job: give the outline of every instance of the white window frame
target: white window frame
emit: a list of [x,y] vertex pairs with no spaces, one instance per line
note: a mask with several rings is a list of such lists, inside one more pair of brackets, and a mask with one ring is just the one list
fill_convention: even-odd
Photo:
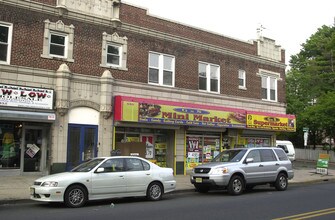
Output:
[[[114,44],[107,44],[106,57],[107,59],[106,63],[108,66],[121,67],[122,57],[122,46]],[[119,59],[118,64],[108,63],[108,55],[113,56],[117,56]],[[109,54],[108,51],[108,47],[112,47],[117,48],[118,52],[118,54]]]
[[[238,81],[239,89],[246,89],[246,71],[241,69],[238,71]],[[240,85],[240,80],[242,80],[243,84],[244,85]]]
[[[198,80],[200,76],[199,73],[199,64],[207,65],[206,66],[206,90],[203,90],[199,88],[199,91],[204,91],[212,93],[220,93],[220,65],[204,62],[200,61],[199,63],[198,61]],[[219,91],[211,91],[211,66],[216,67],[217,69],[217,76],[218,86],[217,90]],[[200,88],[200,82],[199,80],[198,85]]]
[[[175,56],[170,55],[156,52],[150,51],[149,50],[148,59],[148,84],[164,86],[169,87],[174,87],[175,85]],[[164,68],[164,57],[167,57],[172,58],[171,66],[171,70],[169,69],[167,70],[172,72],[172,85],[167,85],[163,84]],[[154,69],[158,69],[158,83],[150,82],[150,68]],[[158,55],[158,68],[153,66],[150,66],[150,54],[153,54]]]
[[[59,33],[51,31],[49,37],[49,56],[54,57],[63,58],[67,58],[68,54],[68,36],[67,34]],[[64,38],[64,45],[58,45],[60,46],[64,46],[64,55],[60,55],[54,54],[51,53],[52,42],[51,41],[52,35],[57,36],[65,37]]]
[[[64,61],[70,62],[74,62],[73,56],[74,34],[74,27],[71,23],[71,25],[66,25],[60,20],[56,22],[51,22],[48,19],[44,21],[45,25],[44,31],[43,48],[43,52],[41,55],[41,57],[49,59],[60,59]],[[57,35],[66,37],[65,42],[65,47],[64,56],[60,56],[55,54],[50,54],[50,50],[51,36],[53,35]]]
[[8,29],[8,36],[7,43],[0,43],[0,44],[4,44],[7,45],[7,50],[6,59],[5,61],[1,60],[0,59],[0,64],[5,64],[9,65],[10,64],[11,56],[12,39],[13,28],[13,24],[8,23],[0,22],[0,26],[7,27]]
[[[280,77],[280,73],[264,70],[260,70],[258,74],[261,78],[261,96],[262,100],[267,101],[274,102],[278,102],[278,81],[280,81],[283,79],[281,78]],[[274,86],[273,90],[275,91],[275,95],[274,99],[271,99],[271,80],[274,80]],[[266,90],[267,98],[265,99],[263,98],[263,94],[262,92],[263,88],[267,89]],[[266,87],[264,87],[263,86],[263,77],[266,81]]]
[[[128,70],[127,67],[127,61],[128,47],[127,43],[128,39],[127,37],[120,37],[116,32],[112,34],[108,34],[105,32],[103,32],[102,41],[102,45],[101,62],[100,67],[111,68],[121,70]],[[107,62],[108,49],[108,45],[109,46],[119,47],[119,64],[117,65],[110,63]]]

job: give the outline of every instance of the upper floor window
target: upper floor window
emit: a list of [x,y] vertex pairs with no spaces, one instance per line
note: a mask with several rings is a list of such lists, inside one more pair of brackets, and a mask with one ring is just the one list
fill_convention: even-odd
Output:
[[67,44],[68,39],[68,35],[61,34],[55,33],[50,33],[50,37],[49,52],[50,56],[65,58],[67,57],[67,52],[68,42]]
[[199,90],[202,90],[210,92],[214,92],[219,93],[220,91],[219,92],[220,84],[219,86],[220,78],[220,67],[217,65],[201,62],[200,61],[198,65],[199,81]]
[[0,64],[9,64],[10,62],[11,47],[12,35],[12,25],[3,23],[0,22]]
[[151,52],[149,54],[149,73],[148,80],[150,84],[156,84],[164,86],[169,86],[173,87],[174,86],[175,74],[175,57],[168,55]]
[[260,68],[259,73],[257,73],[261,78],[261,95],[263,100],[272,101],[278,102],[278,87],[277,85],[278,81],[282,80],[280,77],[280,73],[274,72],[273,72],[266,70],[261,69]]
[[100,66],[104,67],[108,67],[116,69],[127,70],[127,37],[121,37],[116,33],[115,33],[111,35],[105,32],[103,33],[102,48],[101,64]]
[[40,57],[52,59],[56,58],[65,59],[63,61],[74,62],[73,55],[74,33],[74,25],[66,25],[60,20],[56,22],[51,22],[47,19],[45,22],[44,34],[43,53]]
[[108,65],[121,66],[120,64],[121,64],[122,49],[120,46],[114,45],[107,45],[107,63]]
[[238,72],[239,88],[241,89],[245,89],[246,87],[246,72],[243,70],[239,70]]
[[277,101],[277,79],[269,76],[262,76],[262,99],[272,101]]

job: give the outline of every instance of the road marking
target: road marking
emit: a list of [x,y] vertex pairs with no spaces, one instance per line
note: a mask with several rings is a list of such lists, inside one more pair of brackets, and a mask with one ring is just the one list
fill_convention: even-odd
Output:
[[288,220],[286,219],[295,220],[306,219],[330,214],[335,213],[335,208],[330,208],[328,209],[318,210],[316,211],[303,213],[295,215],[280,218],[272,219],[275,220]]

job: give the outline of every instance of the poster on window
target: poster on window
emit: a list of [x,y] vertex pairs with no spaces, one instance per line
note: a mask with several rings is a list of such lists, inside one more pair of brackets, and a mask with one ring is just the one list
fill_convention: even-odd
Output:
[[27,144],[27,148],[28,148],[26,152],[26,154],[30,156],[32,159],[40,149],[37,145],[33,144]]
[[146,154],[145,158],[149,159],[153,159],[154,157],[154,149],[153,140],[153,136],[143,136],[145,135],[141,136],[141,142],[146,144]]

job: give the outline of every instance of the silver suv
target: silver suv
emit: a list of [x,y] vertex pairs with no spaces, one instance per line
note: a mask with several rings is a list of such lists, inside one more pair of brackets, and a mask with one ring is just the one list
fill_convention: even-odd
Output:
[[270,185],[275,187],[277,190],[282,191],[286,190],[288,185],[288,179],[292,179],[294,175],[291,162],[287,157],[285,153],[281,148],[267,147],[262,147],[258,148],[243,148],[226,150],[222,152],[212,160],[212,162],[200,165],[194,168],[189,179],[198,191],[204,193],[212,189],[227,189],[230,194],[235,195],[239,195],[246,189],[251,189],[257,185],[266,184],[270,183]]

